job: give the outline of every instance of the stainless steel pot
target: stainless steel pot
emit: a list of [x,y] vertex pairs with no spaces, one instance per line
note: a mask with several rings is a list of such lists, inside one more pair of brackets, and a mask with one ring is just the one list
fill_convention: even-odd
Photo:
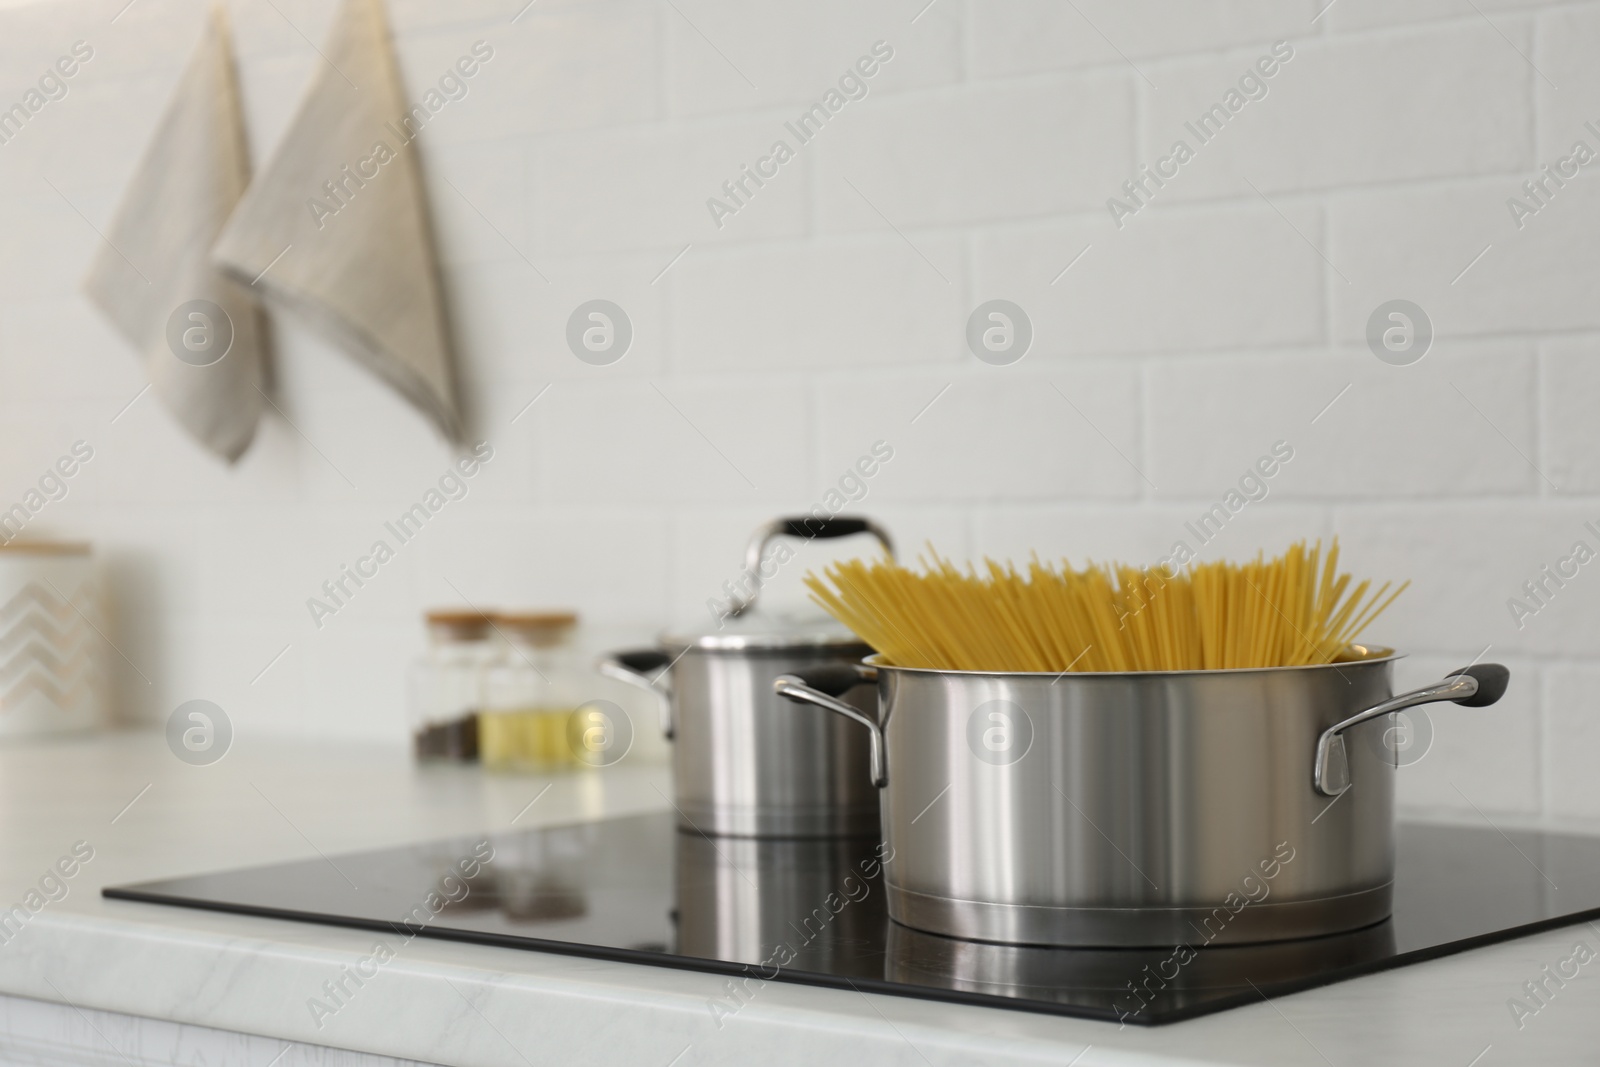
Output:
[[[1382,742],[1389,713],[1441,699],[1478,707],[1496,702],[1508,681],[1505,667],[1481,663],[1402,696],[1392,697],[1392,651],[1365,651],[1367,659],[1319,666],[1224,671],[1034,674],[907,669],[878,662],[808,671],[777,679],[776,692],[852,719],[872,739],[872,779],[883,791],[882,828],[893,859],[884,871],[890,916],[906,926],[962,938],[1017,944],[1108,946],[1239,943],[1325,935],[1373,924],[1390,915],[1394,866],[1394,752]],[[845,695],[864,682],[877,682],[878,707],[870,714]]]
[[[886,531],[866,519],[837,517],[776,519],[755,532],[747,551],[748,591],[736,591],[715,627],[666,633],[658,648],[616,652],[600,661],[601,672],[653,690],[662,700],[664,735],[672,740],[676,807],[682,828],[714,835],[769,837],[874,836],[879,830],[879,795],[869,775],[871,737],[843,720],[803,712],[774,694],[774,680],[781,676],[828,666],[845,668],[873,651],[851,632],[824,616],[795,620],[755,609],[766,547],[775,537],[834,538],[863,533],[875,537],[892,557],[892,543]],[[871,694],[864,690],[843,700],[860,714],[870,707]]]

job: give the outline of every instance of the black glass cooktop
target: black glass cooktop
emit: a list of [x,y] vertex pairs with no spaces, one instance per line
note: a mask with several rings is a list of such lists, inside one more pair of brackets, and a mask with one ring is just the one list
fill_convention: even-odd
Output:
[[1166,1023],[1600,916],[1600,838],[1420,824],[1400,826],[1395,916],[1355,933],[1277,944],[1197,948],[1191,958],[1163,950],[1057,949],[966,942],[907,929],[887,919],[875,843],[708,838],[676,831],[670,815],[660,814],[495,835],[109,888],[107,897],[380,930],[392,946],[418,935],[730,974],[746,980],[728,984],[722,1009],[731,1014],[765,981],[786,981],[1140,1024]]

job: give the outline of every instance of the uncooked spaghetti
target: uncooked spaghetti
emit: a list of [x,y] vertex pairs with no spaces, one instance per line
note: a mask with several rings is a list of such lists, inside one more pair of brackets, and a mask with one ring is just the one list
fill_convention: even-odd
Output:
[[920,572],[886,561],[842,561],[804,579],[816,602],[896,666],[979,671],[1086,672],[1191,670],[1289,666],[1330,663],[1411,583],[1379,588],[1337,572],[1339,546],[1336,538],[1324,557],[1320,540],[1312,548],[1299,541],[1277,559],[1193,564],[1181,571],[1092,563],[1081,570],[1031,561],[1024,571],[985,559],[984,572],[960,570],[929,548]]

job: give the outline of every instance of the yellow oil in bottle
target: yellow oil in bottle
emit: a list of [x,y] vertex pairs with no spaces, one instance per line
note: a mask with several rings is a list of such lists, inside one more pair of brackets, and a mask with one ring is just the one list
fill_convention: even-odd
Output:
[[482,765],[491,770],[550,770],[574,766],[579,763],[572,749],[568,730],[575,708],[532,707],[481,712],[479,718],[479,752]]

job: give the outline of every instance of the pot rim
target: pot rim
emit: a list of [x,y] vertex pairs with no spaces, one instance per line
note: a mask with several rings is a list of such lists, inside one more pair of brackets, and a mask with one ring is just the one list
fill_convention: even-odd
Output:
[[1117,679],[1147,677],[1168,677],[1181,678],[1207,676],[1223,676],[1283,672],[1312,672],[1390,663],[1403,659],[1407,654],[1385,646],[1352,645],[1364,654],[1356,658],[1327,663],[1272,667],[1104,672],[1078,672],[980,671],[908,667],[885,663],[878,652],[862,659],[860,664],[876,670],[928,675],[943,675],[971,678],[1005,677],[1010,678],[1050,678],[1060,681],[1064,679]]
[[870,645],[853,635],[839,636],[820,634],[802,636],[770,634],[748,634],[704,635],[693,639],[680,634],[661,634],[657,640],[657,647],[674,655],[692,651],[732,653],[763,652],[796,652],[823,649],[847,653],[855,649],[870,649]]

